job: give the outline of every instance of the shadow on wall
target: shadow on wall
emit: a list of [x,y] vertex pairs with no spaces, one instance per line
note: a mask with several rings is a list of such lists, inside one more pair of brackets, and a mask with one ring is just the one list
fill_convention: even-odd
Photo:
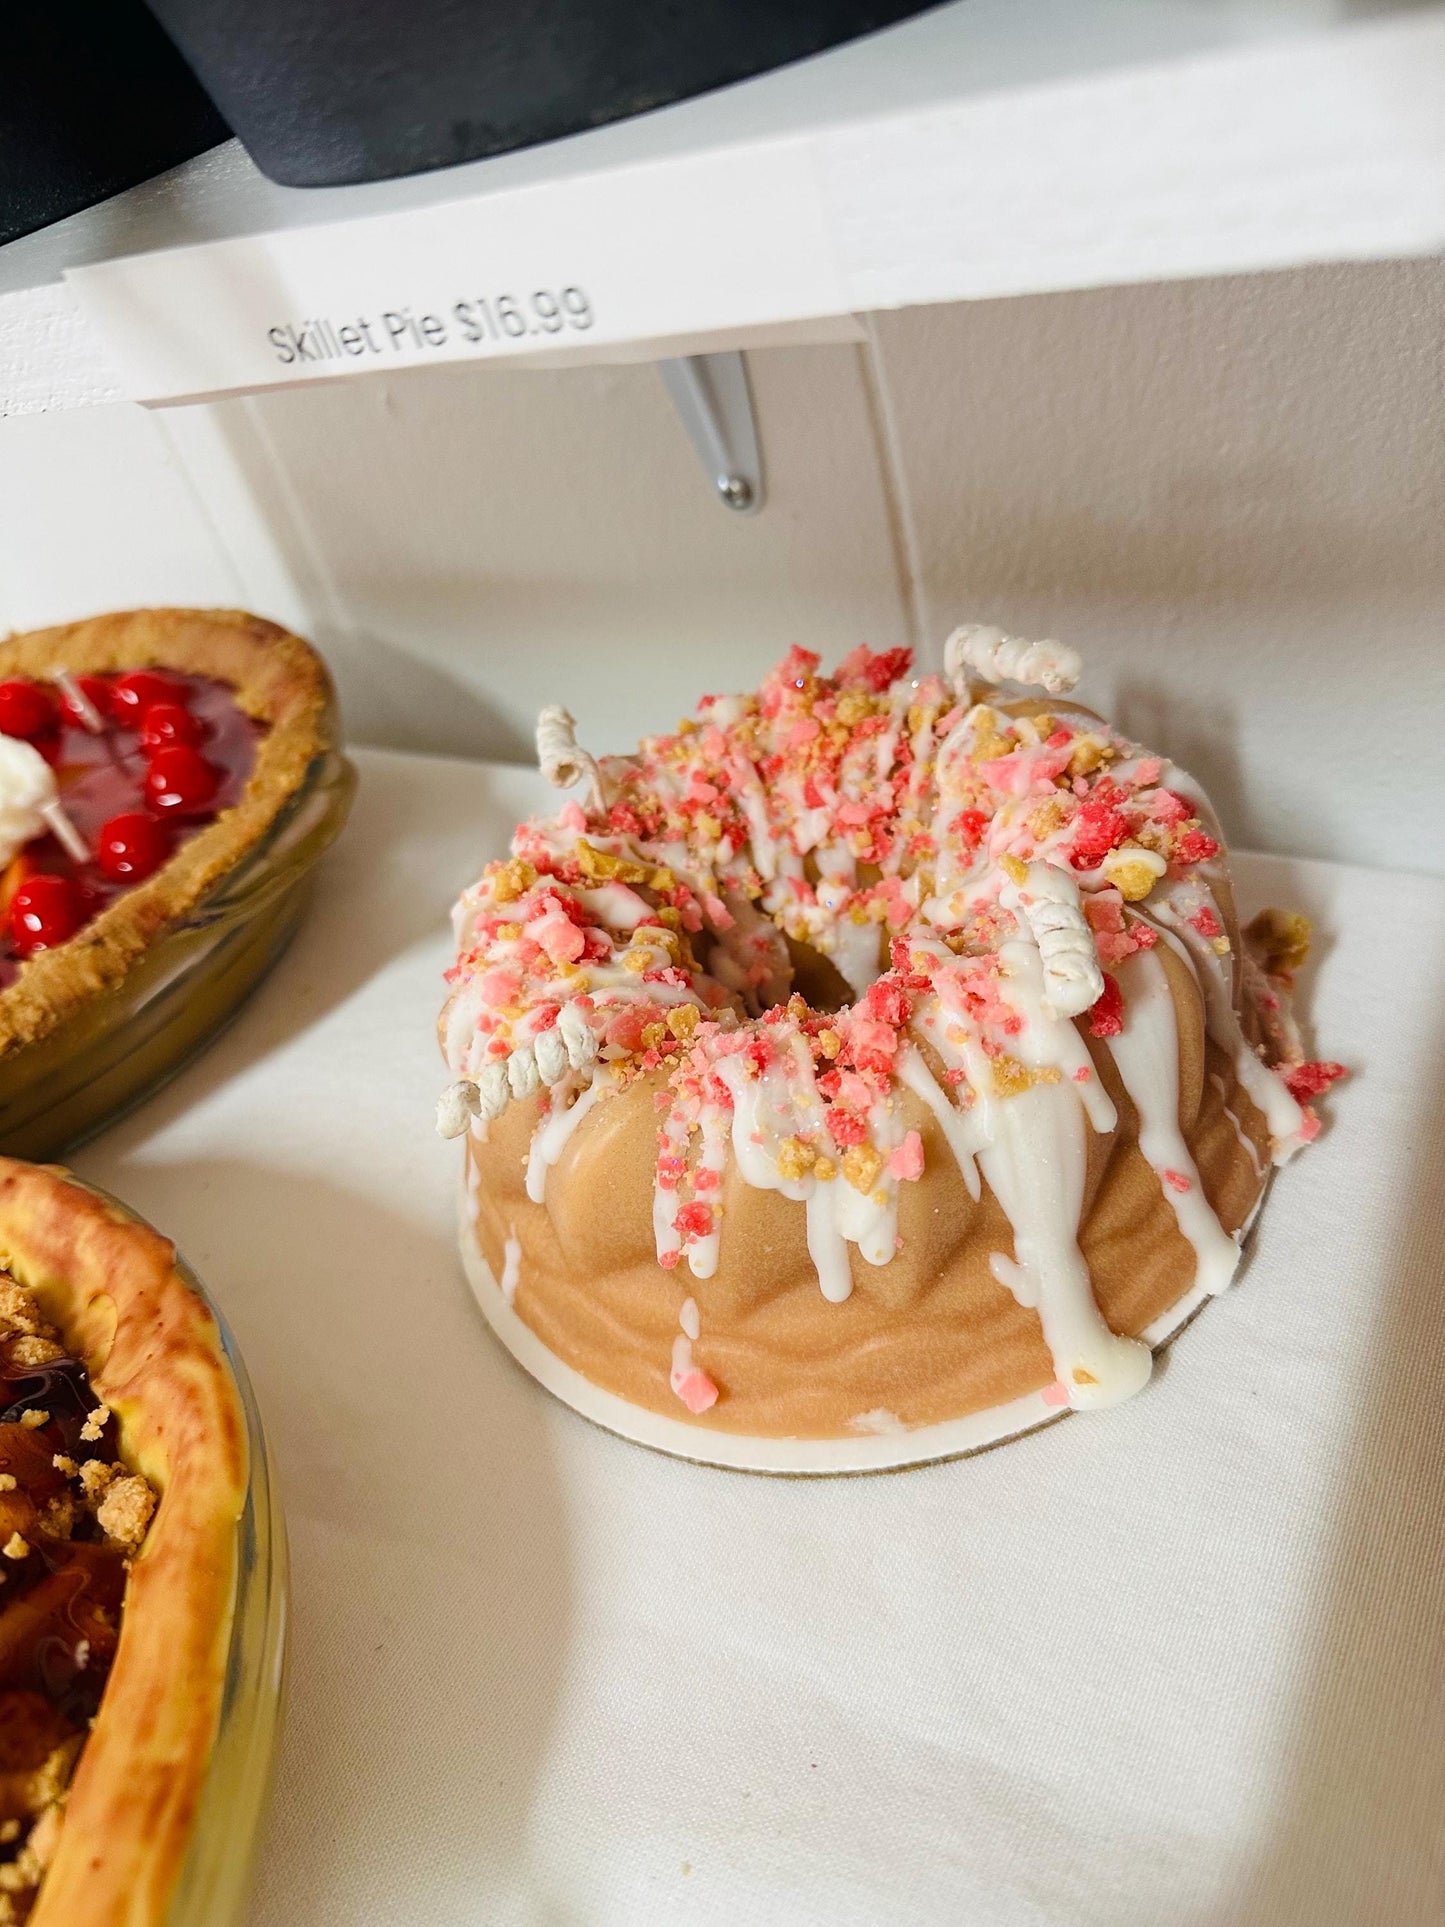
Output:
[[[383,737],[387,747],[427,753],[530,763],[533,751],[488,699],[464,681],[354,623],[331,566],[311,532],[310,518],[292,497],[291,482],[254,399],[240,399],[212,410],[217,431],[295,586],[313,640],[338,670],[350,657],[365,656],[370,709],[391,719]],[[346,723],[345,673],[338,673]],[[354,732],[363,740],[376,740],[374,731]],[[427,583],[429,598],[437,592],[436,582]]]
[[918,525],[921,562],[929,595],[1052,596],[1060,605],[1243,603],[1265,616],[1301,600],[1318,609],[1336,594],[1396,596],[1445,586],[1445,485],[1437,450],[1443,408],[1437,322],[1445,265],[1424,262],[1341,267],[927,307],[878,318],[878,338]]
[[[535,744],[475,688],[432,663],[370,633],[352,629],[349,649],[366,655],[369,705],[373,712],[393,718],[384,735],[387,748],[530,765],[535,761]],[[428,583],[428,600],[436,598],[437,584]]]
[[1174,684],[1145,675],[1134,679],[1120,698],[1115,720],[1124,733],[1145,746],[1166,745],[1171,760],[1202,784],[1211,796],[1239,796],[1243,780],[1237,744],[1237,706],[1224,696],[1190,693]]
[[[1295,1721],[1276,1772],[1279,1808],[1260,1817],[1260,1850],[1254,1863],[1240,1872],[1229,1898],[1195,1927],[1233,1927],[1256,1922],[1277,1927],[1434,1927],[1445,1917],[1445,1397],[1445,1266],[1445,1087],[1436,1080],[1426,1104],[1412,1165],[1399,1192],[1395,1247],[1381,1252],[1380,1264],[1393,1285],[1375,1341],[1371,1386],[1350,1456],[1354,1471],[1334,1520],[1333,1545],[1319,1580],[1318,1601]],[[1444,1028],[1411,1068],[1427,1077],[1445,1058]]]

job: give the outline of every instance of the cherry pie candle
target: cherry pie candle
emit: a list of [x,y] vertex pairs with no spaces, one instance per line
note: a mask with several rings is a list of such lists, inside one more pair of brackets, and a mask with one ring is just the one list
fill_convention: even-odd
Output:
[[57,683],[17,677],[0,683],[0,734],[29,743],[53,769],[59,802],[90,855],[86,861],[69,854],[50,829],[25,842],[0,876],[0,988],[14,980],[20,963],[39,951],[69,940],[118,895],[156,873],[186,840],[239,799],[255,765],[257,740],[267,726],[239,710],[232,689],[205,677],[138,671],[115,677],[86,677],[77,684],[87,704],[82,711]]
[[306,643],[273,624],[239,612],[168,609],[109,615],[0,642],[0,1151],[43,1160],[53,1158],[150,1090],[209,1042],[282,949],[301,916],[309,867],[345,822],[355,775],[338,749],[333,695],[324,665]]

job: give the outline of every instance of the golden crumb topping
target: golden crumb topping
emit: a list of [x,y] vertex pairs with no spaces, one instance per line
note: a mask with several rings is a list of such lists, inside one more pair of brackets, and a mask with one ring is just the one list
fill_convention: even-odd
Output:
[[112,1413],[92,1392],[83,1363],[67,1355],[61,1334],[47,1321],[36,1298],[7,1273],[0,1272],[0,1648],[6,1659],[0,1690],[0,1927],[17,1927],[27,1919],[58,1840],[71,1776],[103,1691],[118,1638],[127,1569],[142,1543],[157,1501],[149,1482],[116,1458]]

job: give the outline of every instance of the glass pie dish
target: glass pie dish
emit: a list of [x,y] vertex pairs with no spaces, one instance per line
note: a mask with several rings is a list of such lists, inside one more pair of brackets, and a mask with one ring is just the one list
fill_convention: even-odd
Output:
[[244,1918],[255,1869],[255,1857],[271,1789],[276,1743],[284,1695],[289,1564],[287,1541],[275,1469],[250,1380],[227,1323],[184,1259],[177,1255],[176,1269],[214,1314],[245,1418],[248,1471],[244,1509],[237,1525],[236,1576],[220,1718],[190,1843],[166,1917],[170,1927],[230,1927]]
[[160,933],[119,983],[84,1002],[45,1036],[0,1055],[0,1151],[42,1162],[55,1158],[143,1100],[210,1042],[280,955],[299,922],[309,894],[312,867],[338,834],[347,817],[356,782],[354,767],[340,751],[332,747],[314,757],[301,783],[269,828],[181,919]]

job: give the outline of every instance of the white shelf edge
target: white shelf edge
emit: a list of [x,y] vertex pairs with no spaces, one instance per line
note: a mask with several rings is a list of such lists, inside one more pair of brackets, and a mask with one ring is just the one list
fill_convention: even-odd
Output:
[[[1030,84],[924,86],[899,49],[970,54],[972,27],[998,21],[998,7],[966,1],[910,26],[716,96],[545,149],[381,188],[304,194],[265,186],[259,216],[282,222],[265,231],[89,261],[54,284],[0,296],[0,408],[15,413],[128,396],[153,403],[196,399],[434,362],[501,358],[546,366],[787,340],[857,338],[852,314],[914,305],[1343,261],[1430,255],[1445,246],[1445,6],[1417,8],[1383,19],[1242,39],[1146,64],[1095,65]],[[468,342],[455,321],[459,300],[563,285],[586,287],[596,319],[587,331]],[[379,345],[288,364],[267,335],[319,317],[337,329],[366,317]],[[201,230],[222,230],[234,162],[208,155],[196,166],[210,196]],[[382,335],[381,315],[436,315],[449,332],[439,345]],[[876,111],[857,111],[857,76],[873,58],[892,84]],[[1086,19],[1143,21],[1113,0],[1079,0]],[[381,210],[304,225],[306,210],[361,206]],[[541,172],[591,152],[615,158],[585,171]],[[852,76],[836,102],[817,77]],[[798,118],[757,106],[793,100]]]

